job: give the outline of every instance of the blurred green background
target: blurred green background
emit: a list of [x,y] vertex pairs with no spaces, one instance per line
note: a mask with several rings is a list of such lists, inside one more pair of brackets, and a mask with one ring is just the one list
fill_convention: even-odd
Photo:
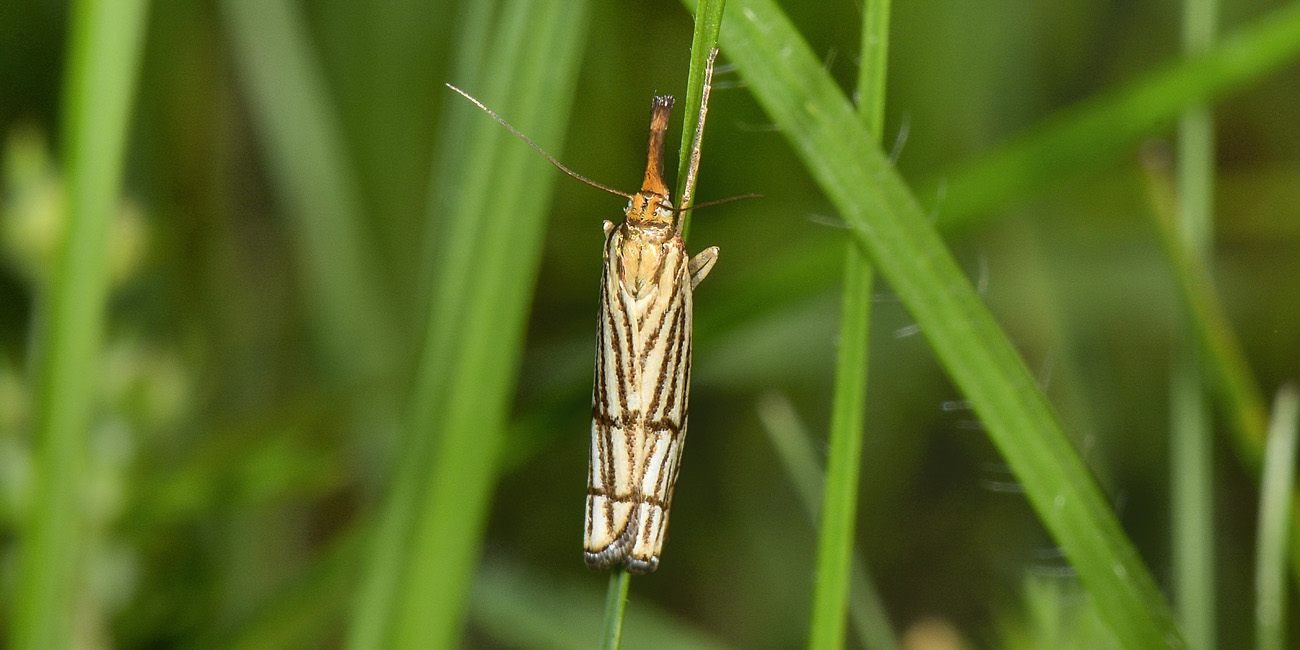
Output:
[[[580,553],[602,220],[619,220],[623,201],[566,178],[442,85],[449,81],[478,96],[580,174],[631,191],[640,183],[651,95],[684,93],[692,20],[677,2],[580,3],[553,12],[555,41],[500,41],[507,19],[469,3],[221,0],[150,5],[127,140],[121,203],[109,229],[109,302],[97,360],[85,472],[79,474],[78,647],[334,647],[342,644],[364,583],[369,531],[406,459],[417,477],[451,454],[417,424],[482,397],[483,440],[478,471],[491,499],[479,522],[471,484],[455,521],[486,531],[457,565],[473,579],[464,647],[593,647],[606,579],[585,569]],[[765,197],[702,210],[693,217],[689,248],[719,245],[722,259],[697,294],[692,424],[662,564],[654,576],[632,580],[628,646],[794,648],[806,637],[817,534],[767,430],[807,430],[820,460],[829,418],[845,226],[722,52],[710,109],[698,200],[758,192]],[[1170,588],[1169,382],[1184,311],[1153,218],[1152,185],[1166,180],[1173,121],[1110,156],[1096,155],[1047,186],[981,208],[973,225],[951,231],[951,248],[1041,383],[1158,583]],[[1049,639],[1089,639],[1087,601],[1005,465],[897,300],[882,282],[876,289],[857,540],[895,632],[911,647],[1066,647]],[[945,177],[1052,115],[1178,59],[1180,7],[1174,2],[929,0],[893,6],[884,145],[940,224],[946,219]],[[33,361],[53,256],[65,228],[61,114],[70,10],[64,2],[12,0],[0,5],[0,135],[4,141],[0,215],[0,603],[21,597],[14,560],[33,499]],[[1265,394],[1300,373],[1300,68],[1292,62],[1215,98],[1214,279],[1234,330]],[[1245,647],[1251,640],[1257,482],[1219,436],[1213,460],[1219,637],[1224,647]],[[785,3],[784,9],[847,93],[856,81],[860,10],[855,2]],[[490,357],[465,369],[456,343],[428,346],[440,326],[481,300]],[[458,227],[471,186],[484,201],[536,211],[510,231],[514,211]],[[1245,0],[1222,8],[1224,35],[1268,16],[1286,3]],[[441,401],[422,399],[421,387],[455,384],[478,368],[507,370]],[[524,293],[494,295],[474,278],[505,266]],[[544,74],[496,77],[491,62],[514,51]],[[494,162],[466,142],[488,137],[523,162]],[[485,250],[459,246],[490,226],[504,229]],[[472,275],[456,279],[444,260],[469,255]],[[527,85],[535,103],[516,105],[510,93]],[[502,185],[496,173],[542,179]]]

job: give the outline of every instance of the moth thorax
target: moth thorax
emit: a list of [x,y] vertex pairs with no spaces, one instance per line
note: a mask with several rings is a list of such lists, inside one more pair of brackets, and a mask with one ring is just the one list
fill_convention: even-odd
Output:
[[628,223],[639,227],[652,228],[672,227],[674,216],[672,202],[664,195],[642,191],[636,194],[629,203],[625,212]]

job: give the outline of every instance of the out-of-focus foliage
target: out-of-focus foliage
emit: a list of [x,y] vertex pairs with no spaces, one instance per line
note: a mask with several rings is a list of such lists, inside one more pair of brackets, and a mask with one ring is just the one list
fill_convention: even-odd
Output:
[[[285,13],[249,22],[248,2],[153,4],[151,8],[121,192],[110,227],[110,299],[99,359],[82,500],[87,525],[84,604],[94,637],[110,647],[335,647],[346,637],[376,516],[403,451],[427,322],[457,302],[430,288],[452,200],[440,178],[477,162],[465,143],[486,116],[465,111],[443,82],[487,93],[477,58],[506,45],[466,36],[491,33],[498,15],[476,16],[469,3],[274,1]],[[760,397],[781,392],[820,444],[828,427],[845,229],[791,148],[729,67],[725,50],[712,97],[697,196],[701,202],[756,191],[766,197],[695,212],[689,247],[721,246],[721,261],[697,293],[691,432],[661,568],[633,581],[626,646],[792,648],[807,638],[816,532],[758,418]],[[1156,580],[1169,577],[1168,406],[1170,363],[1185,307],[1151,215],[1150,183],[1135,145],[1037,192],[996,205],[949,243],[1003,328],[1029,363]],[[877,283],[856,545],[903,646],[937,638],[933,647],[1104,648],[1109,639],[999,456],[887,285]],[[507,421],[463,642],[466,647],[592,647],[606,578],[584,569],[580,549],[602,219],[618,220],[623,201],[568,179],[532,158],[555,182],[513,398],[484,421]],[[1131,83],[1180,57],[1175,3],[1145,1],[894,2],[884,136],[905,178],[940,189],[922,198],[943,223],[943,177],[1063,110]],[[58,128],[69,10],[58,2],[19,0],[0,4],[0,622],[9,623],[15,548],[32,494],[31,356],[66,199]],[[1216,97],[1215,288],[1255,380],[1267,393],[1300,371],[1300,68],[1292,64]],[[591,3],[565,135],[538,141],[582,174],[626,190],[640,183],[650,96],[685,89],[692,17],[676,3]],[[1256,482],[1220,434],[1215,449],[1219,640],[1225,648],[1250,642]],[[856,85],[860,10],[855,2],[782,3],[843,89]],[[1224,6],[1223,35],[1295,6],[1254,0]],[[1173,138],[1172,124],[1149,134],[1158,149]]]

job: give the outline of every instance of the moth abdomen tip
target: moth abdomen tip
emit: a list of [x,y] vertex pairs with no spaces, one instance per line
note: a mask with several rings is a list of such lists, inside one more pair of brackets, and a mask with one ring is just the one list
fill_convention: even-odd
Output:
[[646,575],[654,572],[657,568],[659,561],[658,556],[645,559],[639,559],[627,558],[624,563],[627,571],[634,575]]

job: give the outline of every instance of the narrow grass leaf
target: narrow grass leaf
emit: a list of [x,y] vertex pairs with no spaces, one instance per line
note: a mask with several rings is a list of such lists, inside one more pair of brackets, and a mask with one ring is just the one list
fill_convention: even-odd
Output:
[[16,581],[7,617],[10,647],[20,650],[73,647],[87,642],[83,635],[95,633],[78,614],[81,607],[96,606],[81,593],[86,581],[82,541],[87,533],[82,509],[88,437],[100,374],[97,360],[108,294],[109,228],[118,205],[131,112],[137,84],[148,4],[145,0],[80,0],[73,3],[68,36],[61,127],[67,191],[66,224],[47,291],[40,299],[33,364],[34,379],[33,432],[34,445],[32,498],[21,532]]
[[[692,118],[699,115],[703,101],[704,86],[709,81],[706,77],[710,57],[716,46],[725,0],[703,0],[697,8],[694,23],[690,65],[688,76],[685,117],[683,123],[676,197],[682,197],[683,204],[677,207],[685,207],[686,195],[694,193],[694,187],[688,187],[688,170],[695,143],[695,127],[698,121]],[[607,650],[616,650],[620,647],[623,623],[629,587],[630,575],[623,569],[615,568],[610,576],[600,648]],[[687,211],[682,215],[680,236],[685,241],[687,237],[691,212]]]
[[263,146],[275,188],[286,206],[312,309],[320,316],[318,325],[330,359],[356,383],[366,386],[392,371],[397,352],[392,340],[395,306],[384,303],[382,285],[362,223],[363,206],[358,183],[345,143],[335,106],[331,100],[320,64],[312,49],[302,8],[287,0],[223,0],[218,5],[229,34],[240,81]]
[[[1170,396],[1170,442],[1172,537],[1175,606],[1190,647],[1196,650],[1210,650],[1215,647],[1216,624],[1213,501],[1213,430],[1204,377],[1198,357],[1199,351],[1192,324],[1185,322],[1178,338],[1171,375]],[[1180,211],[1178,225],[1183,242],[1203,260],[1209,259],[1212,247],[1214,168],[1214,129],[1212,116],[1206,105],[1189,106],[1179,119],[1177,178]],[[1217,24],[1218,0],[1184,0],[1183,5],[1183,48],[1188,56],[1201,55],[1213,45]]]
[[[823,491],[824,477],[810,435],[787,398],[779,394],[773,393],[761,396],[757,408],[762,425],[798,495],[811,523],[816,526]],[[855,555],[850,568],[848,612],[862,647],[874,650],[896,650],[901,647],[891,625],[881,597],[862,559]]]
[[948,232],[972,229],[995,217],[994,209],[1011,201],[1038,193],[1067,176],[1101,166],[1132,150],[1142,139],[1172,124],[1186,107],[1206,102],[1274,72],[1300,56],[1300,2],[1290,2],[1250,25],[1234,32],[1213,48],[1158,69],[1118,89],[1107,91],[1045,120],[993,150],[918,184],[917,197],[934,197],[943,187],[938,226]]
[[1300,432],[1300,386],[1289,384],[1280,389],[1275,399],[1268,439],[1264,470],[1262,476],[1256,562],[1256,647],[1260,650],[1281,650],[1286,647],[1287,584],[1284,575],[1288,563],[1287,550],[1288,529],[1291,525],[1292,499],[1295,487],[1296,439]]
[[[466,135],[470,141],[451,211],[439,220],[437,260],[433,273],[428,326],[417,377],[405,447],[371,547],[366,578],[348,639],[351,648],[448,648],[457,645],[470,581],[475,567],[509,413],[532,289],[535,282],[551,188],[559,174],[525,145],[485,115]],[[467,88],[556,154],[571,100],[584,33],[586,4],[560,1],[528,2],[506,2],[494,29],[485,69],[485,89]]]
[[[533,648],[544,650],[587,650],[597,645],[602,630],[601,595],[588,578],[575,582],[542,576],[524,566],[487,559],[475,582],[471,616],[474,627],[504,647]],[[725,650],[728,645],[652,605],[638,603],[627,610],[622,644],[623,650]]]
[[[821,505],[816,571],[808,648],[832,649],[843,647],[855,532],[867,385],[870,310],[874,273],[866,254],[855,239],[850,238],[846,245],[841,304],[841,315],[833,392],[826,477]],[[867,0],[861,30],[861,62],[858,83],[858,112],[875,142],[879,143],[883,123],[890,0]]]
[[[696,8],[692,40],[690,64],[684,106],[684,113],[677,179],[676,197],[683,197],[693,143],[695,118],[699,113],[701,107],[706,65],[710,52],[717,47],[718,37],[726,0],[700,0]],[[686,211],[682,218],[681,234],[684,241],[688,238],[690,222],[693,211]]]
[[616,568],[610,572],[605,603],[605,612],[602,627],[600,646],[601,650],[619,650],[621,643],[624,615],[626,610],[630,578],[630,574],[621,568]]
[[784,133],[914,317],[952,379],[970,402],[1025,490],[1041,521],[1064,551],[1115,634],[1127,648],[1186,647],[1168,607],[1083,462],[1076,453],[1027,368],[970,285],[917,202],[835,84],[779,9],[769,0],[732,0],[732,11],[722,29],[722,42],[761,104]]

